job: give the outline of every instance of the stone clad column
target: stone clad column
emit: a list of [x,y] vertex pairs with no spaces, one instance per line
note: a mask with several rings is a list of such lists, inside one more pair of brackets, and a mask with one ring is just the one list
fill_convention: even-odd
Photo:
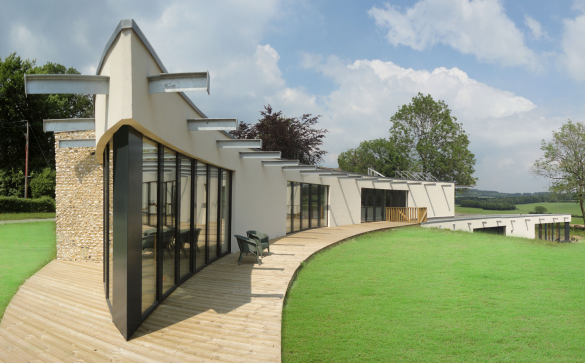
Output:
[[56,212],[57,260],[84,261],[99,263],[103,262],[103,172],[95,153],[95,147],[83,147],[59,148],[59,140],[66,139],[95,139],[95,131],[79,131],[75,132],[55,132],[56,189]]

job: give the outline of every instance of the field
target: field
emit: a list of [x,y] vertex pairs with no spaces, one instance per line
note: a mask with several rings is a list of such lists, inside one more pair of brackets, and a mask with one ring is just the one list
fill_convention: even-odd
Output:
[[585,243],[562,244],[502,236],[409,227],[386,232],[378,232],[358,237],[317,255],[301,269],[287,296],[283,313],[283,362],[376,362],[399,361],[423,362],[444,361],[477,361],[552,362],[585,360],[585,351],[582,347],[585,336],[585,273]]
[[55,258],[56,248],[55,222],[43,222],[20,223],[0,225],[0,318],[13,295],[14,295],[20,285],[28,278],[49,262]]
[[13,220],[34,219],[42,219],[55,218],[55,213],[53,212],[48,212],[46,213],[6,213],[0,214],[0,221],[9,220]]
[[[542,203],[520,204],[516,204],[517,210],[509,211],[485,210],[478,208],[464,208],[456,206],[455,210],[456,214],[528,214],[528,212],[534,211],[534,206],[542,206],[546,208],[549,213],[557,214],[562,214],[581,215],[580,207],[578,203],[546,203]],[[572,218],[571,224],[582,224],[584,223],[582,218]]]

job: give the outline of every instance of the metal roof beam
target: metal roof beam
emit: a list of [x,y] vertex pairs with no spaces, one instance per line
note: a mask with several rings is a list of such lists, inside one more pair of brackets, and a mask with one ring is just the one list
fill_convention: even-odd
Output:
[[249,148],[262,149],[262,139],[227,139],[225,140],[216,140],[216,144],[218,148]]
[[209,71],[204,72],[174,73],[164,73],[157,75],[147,77],[148,81],[148,93],[151,94],[157,93],[178,92],[207,91],[208,95],[210,91],[210,82]]
[[241,159],[253,158],[256,159],[260,158],[261,159],[280,159],[281,157],[281,152],[279,151],[243,151],[239,153]]
[[277,166],[281,167],[288,166],[296,166],[300,163],[299,162],[298,160],[277,160],[275,161],[262,161],[262,165],[265,166]]
[[228,131],[237,129],[237,118],[226,119],[228,118],[205,118],[203,119],[187,119],[187,125],[189,131],[221,131],[223,130]]
[[317,170],[317,167],[313,165],[299,165],[295,166],[287,166],[283,167],[283,170],[300,170],[298,171],[307,170]]
[[96,147],[96,140],[94,139],[63,139],[59,140],[59,148],[69,148],[90,147]]
[[109,94],[109,76],[93,75],[65,74],[25,74],[25,95],[32,94]]
[[47,119],[43,120],[43,132],[61,132],[84,131],[90,131],[95,130],[95,118],[81,118],[77,119]]

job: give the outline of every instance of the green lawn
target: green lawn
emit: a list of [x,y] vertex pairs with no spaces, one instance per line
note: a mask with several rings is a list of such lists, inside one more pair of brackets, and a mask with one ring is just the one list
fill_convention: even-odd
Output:
[[49,262],[55,258],[56,254],[56,245],[55,222],[33,222],[31,223],[21,223],[0,225],[0,318],[13,295],[17,291],[19,286],[28,278]]
[[583,346],[585,339],[585,243],[565,244],[492,235],[409,227],[386,232],[377,232],[359,237],[317,255],[302,269],[287,296],[283,313],[283,362],[379,362],[400,361],[423,362],[445,361],[474,362],[478,361],[551,362],[584,361],[585,357]]
[[35,219],[40,219],[55,218],[55,213],[53,212],[49,212],[45,213],[6,213],[0,214],[0,221],[11,220]]
[[[562,214],[581,215],[580,205],[577,203],[556,203],[533,203],[529,204],[516,204],[517,210],[509,211],[485,210],[478,208],[463,208],[456,205],[455,213],[460,214],[526,214],[531,211],[534,211],[534,206],[542,206],[546,208],[549,213]],[[583,224],[583,218],[572,218],[572,224]]]

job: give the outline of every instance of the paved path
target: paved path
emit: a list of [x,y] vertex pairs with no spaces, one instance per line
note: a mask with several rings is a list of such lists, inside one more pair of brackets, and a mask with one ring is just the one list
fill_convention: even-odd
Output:
[[244,257],[241,265],[237,265],[238,253],[226,256],[207,267],[183,284],[153,312],[128,343],[124,340],[112,322],[104,297],[102,278],[102,265],[80,262],[52,261],[22,285],[8,306],[0,325],[0,360],[6,363],[21,362],[206,362],[210,361],[231,362],[281,362],[281,321],[283,302],[289,284],[301,262],[319,250],[352,236],[376,230],[401,226],[405,223],[376,222],[349,226],[314,229],[298,233],[272,241],[271,252],[263,258],[263,265],[257,265],[253,256]]

